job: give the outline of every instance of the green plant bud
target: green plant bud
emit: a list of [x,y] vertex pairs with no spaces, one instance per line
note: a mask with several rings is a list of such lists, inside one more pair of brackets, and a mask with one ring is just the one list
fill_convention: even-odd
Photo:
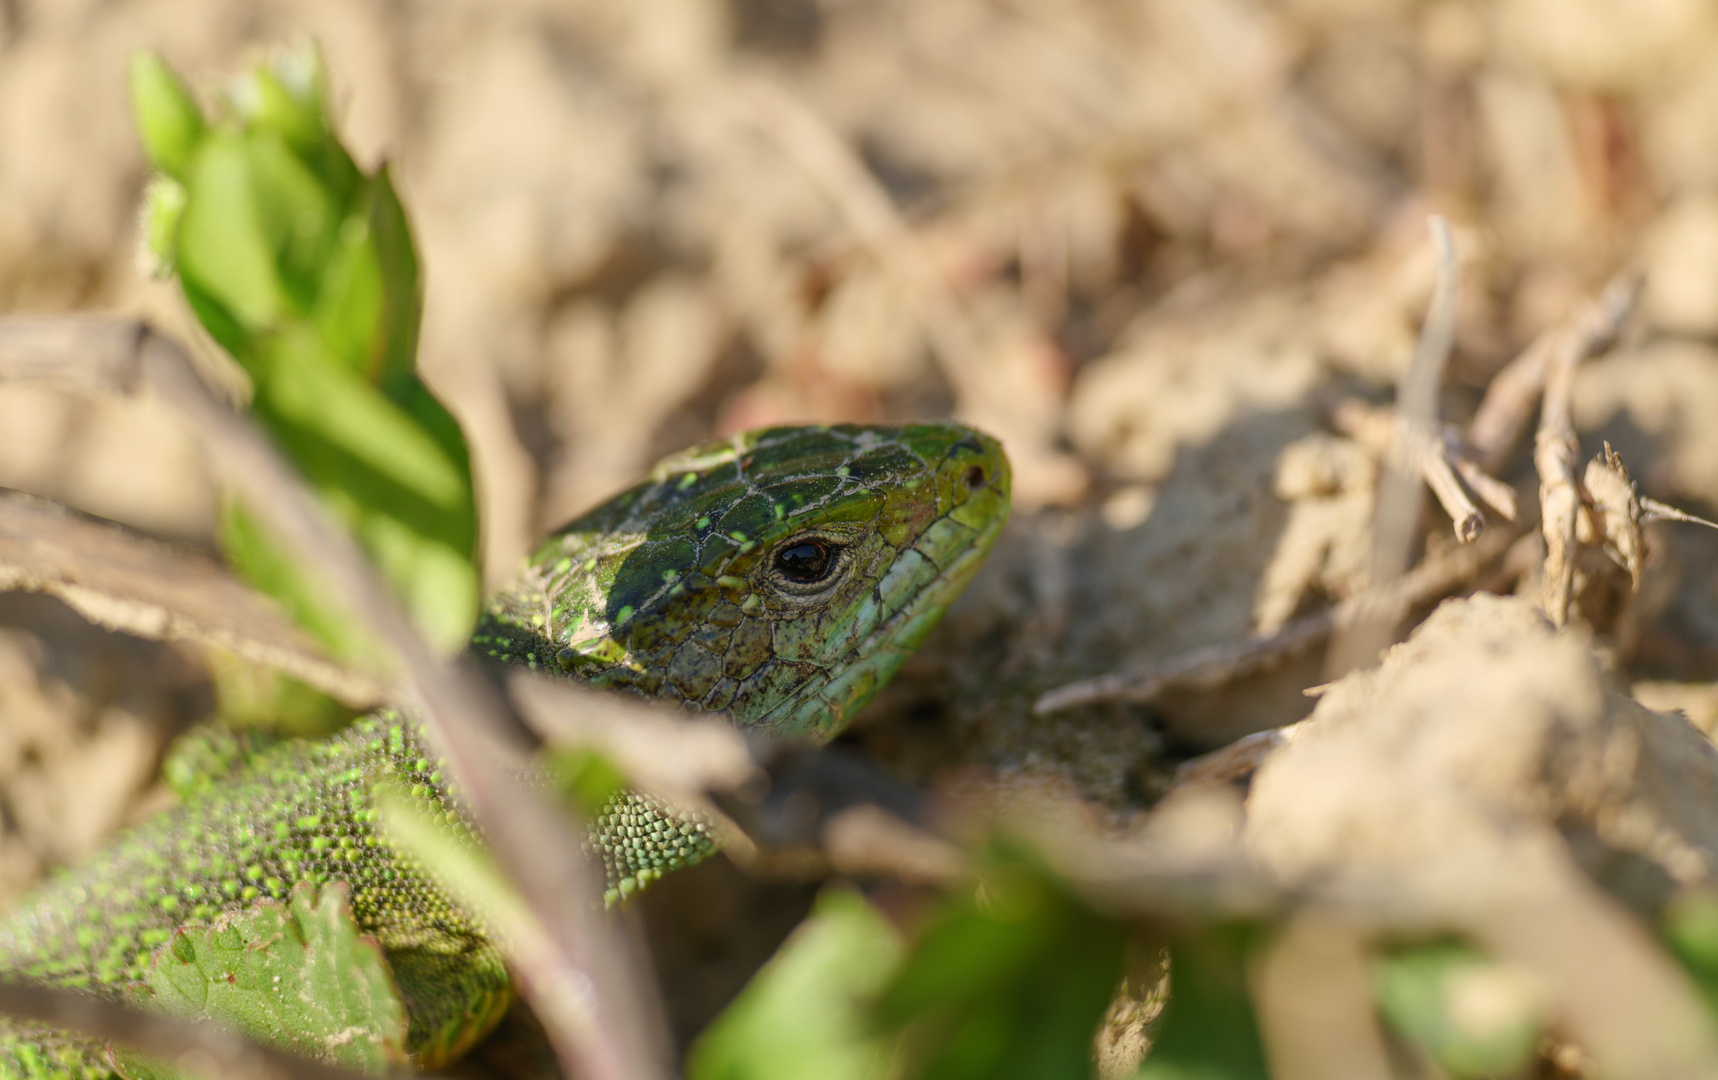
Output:
[[177,260],[177,238],[187,199],[187,192],[183,184],[169,176],[162,174],[153,178],[145,193],[142,214],[142,237],[148,272],[154,278],[168,278],[175,272]]
[[153,164],[164,173],[182,182],[187,179],[190,166],[207,127],[202,112],[184,85],[159,56],[153,53],[144,52],[134,55],[131,64],[131,87],[133,102],[144,147]]
[[276,132],[299,154],[309,153],[321,145],[329,135],[322,92],[323,74],[319,51],[312,43],[277,52],[266,66],[259,65],[240,76],[231,87],[230,96],[235,111],[252,130]]

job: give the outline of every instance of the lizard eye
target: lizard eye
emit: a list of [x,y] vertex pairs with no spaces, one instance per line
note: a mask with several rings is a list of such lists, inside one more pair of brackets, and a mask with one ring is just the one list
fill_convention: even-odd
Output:
[[795,584],[806,585],[816,584],[826,578],[837,562],[831,551],[830,545],[820,540],[806,540],[780,548],[774,555],[774,567],[786,578]]

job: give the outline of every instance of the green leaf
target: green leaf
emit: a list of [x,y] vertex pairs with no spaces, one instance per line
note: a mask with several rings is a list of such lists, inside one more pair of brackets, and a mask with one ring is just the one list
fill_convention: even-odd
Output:
[[[286,903],[266,899],[245,910],[222,916],[211,928],[183,927],[154,952],[146,979],[133,991],[138,1004],[179,1017],[207,1019],[238,1029],[255,1038],[328,1064],[379,1074],[406,1065],[407,1016],[380,948],[373,939],[361,935],[350,913],[345,885],[337,882],[317,890],[305,883],[295,887]],[[135,1079],[179,1077],[182,1073],[121,1049],[115,1056],[125,1076]]]
[[241,74],[229,92],[236,112],[251,130],[278,133],[299,153],[312,156],[331,134],[325,116],[324,80],[320,52],[312,43],[299,48],[276,51],[265,66],[255,67]]
[[[259,371],[253,407],[260,422],[322,497],[324,504],[358,539],[425,635],[444,650],[457,650],[469,636],[481,598],[476,564],[477,515],[467,450],[457,425],[414,376],[399,403],[321,353],[319,340],[304,330],[276,338]],[[357,640],[345,608],[316,574],[303,572],[255,528],[227,531],[228,553],[248,578],[282,601],[303,624],[342,656],[355,659],[374,653]]]
[[374,179],[369,206],[370,235],[377,254],[383,288],[383,334],[386,343],[376,378],[393,399],[406,404],[425,426],[450,425],[455,436],[459,432],[450,415],[444,422],[426,415],[429,403],[439,410],[441,404],[425,393],[428,403],[412,404],[410,399],[415,390],[397,391],[391,387],[407,382],[421,388],[416,379],[415,365],[422,306],[422,286],[418,257],[407,216],[392,182],[388,168],[384,164]]
[[[276,252],[286,238],[278,234],[289,215],[284,207],[259,205],[259,193],[253,179],[254,162],[249,144],[239,135],[229,132],[210,135],[186,182],[189,193],[179,229],[178,266],[182,281],[220,308],[224,320],[235,324],[244,333],[252,334],[272,328],[290,305],[278,269]],[[230,339],[210,326],[217,339],[248,371],[252,359],[246,336]]]
[[382,268],[367,213],[355,212],[347,216],[339,228],[336,243],[324,267],[320,291],[310,315],[331,355],[347,368],[368,379],[379,367],[387,346],[384,321],[385,291]]
[[355,372],[381,387],[390,398],[403,403],[416,379],[414,365],[421,306],[419,270],[409,226],[386,168],[364,184],[340,228],[337,244],[326,266],[321,293],[312,315],[330,351]]
[[1122,974],[1125,938],[1118,925],[1088,908],[1040,866],[1020,852],[1002,848],[975,895],[958,898],[929,926],[879,1001],[877,1018],[884,1026],[905,1030],[913,1075],[938,1080],[960,1080],[1008,1076],[1043,1078],[1085,1078],[1091,1074],[1092,1039]]
[[134,56],[131,61],[130,78],[134,109],[145,150],[155,167],[175,179],[183,181],[188,175],[206,126],[201,110],[184,85],[158,55],[145,52]]
[[1380,1013],[1395,1030],[1427,1051],[1448,1073],[1459,1078],[1492,1078],[1522,1075],[1536,1053],[1543,1027],[1536,997],[1521,979],[1512,977],[1509,969],[1463,943],[1446,942],[1405,948],[1379,958],[1376,969],[1377,997]]
[[1245,977],[1245,964],[1254,934],[1245,927],[1213,927],[1183,933],[1170,946],[1170,993],[1152,1048],[1136,1075],[1137,1080],[1268,1080],[1269,1074]]
[[850,889],[825,889],[812,912],[727,1009],[701,1035],[689,1054],[687,1073],[691,1080],[795,1080],[807,1076],[826,1080],[879,1080],[899,1074],[893,1065],[890,1041],[880,1037],[867,1021],[866,1004],[895,972],[904,951],[899,935],[877,910]]
[[[251,334],[266,334],[306,315],[315,303],[343,214],[317,176],[275,135],[217,131],[207,137],[187,182],[188,198],[179,233],[178,258],[182,278],[225,307],[231,318]],[[255,349],[240,347],[233,355],[255,378]]]
[[280,603],[290,617],[320,640],[338,659],[377,669],[385,663],[385,653],[350,617],[344,606],[331,596],[325,581],[290,557],[242,505],[229,500],[224,506],[218,525],[218,539],[229,561],[251,583]]
[[324,353],[319,338],[301,329],[275,339],[259,367],[254,408],[277,441],[292,455],[311,482],[408,521],[415,531],[436,536],[454,546],[467,546],[473,538],[473,524],[465,518],[471,499],[469,479],[462,469],[463,461],[401,403],[387,398],[377,388]]
[[[320,55],[313,46],[281,51],[237,80],[228,96],[228,113],[203,129],[177,180],[156,185],[149,202],[149,244],[159,260],[178,273],[189,305],[211,335],[251,376],[253,415],[375,563],[425,635],[449,652],[465,645],[481,601],[477,556],[478,526],[469,450],[456,422],[415,373],[415,353],[421,316],[421,280],[410,227],[386,169],[365,177],[332,132]],[[227,552],[237,566],[344,659],[373,664],[381,652],[358,638],[341,598],[327,588],[314,567],[300,567],[243,513],[230,513],[222,531]],[[152,56],[138,64],[153,101],[179,84]]]

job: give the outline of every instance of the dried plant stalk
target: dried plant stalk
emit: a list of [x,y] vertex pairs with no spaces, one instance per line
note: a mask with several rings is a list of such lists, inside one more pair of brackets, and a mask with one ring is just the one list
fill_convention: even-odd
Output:
[[[1544,391],[1534,449],[1534,465],[1540,480],[1541,527],[1546,546],[1542,607],[1556,626],[1567,624],[1574,585],[1578,518],[1583,500],[1576,473],[1580,451],[1572,414],[1572,395],[1576,370],[1583,360],[1611,346],[1639,295],[1639,279],[1630,277],[1613,281],[1604,294],[1551,334],[1544,348]],[[1495,430],[1504,430],[1500,421]]]

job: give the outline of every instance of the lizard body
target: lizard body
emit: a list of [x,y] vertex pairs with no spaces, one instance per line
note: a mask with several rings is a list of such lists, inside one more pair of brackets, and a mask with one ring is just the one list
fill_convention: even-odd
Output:
[[[1008,514],[1008,465],[996,441],[955,423],[767,429],[690,450],[659,463],[645,480],[549,537],[517,580],[492,598],[472,638],[472,651],[501,663],[522,664],[618,691],[673,701],[692,711],[725,711],[740,725],[823,740],[836,734],[929,632],[978,567]],[[283,899],[297,882],[346,882],[357,926],[381,945],[406,1006],[413,1060],[428,1068],[453,1059],[489,1032],[511,997],[505,965],[482,924],[391,848],[377,829],[373,787],[386,776],[479,843],[411,720],[384,709],[327,741],[290,741],[257,757],[225,779],[121,837],[109,850],[47,882],[0,922],[0,973],[117,997],[144,975],[152,953],[182,925],[202,925],[264,897]],[[613,799],[593,824],[588,845],[603,863],[613,899],[716,850],[708,822],[629,792]],[[113,1075],[104,1047],[59,1032],[0,1019],[0,1077],[93,1078]]]

